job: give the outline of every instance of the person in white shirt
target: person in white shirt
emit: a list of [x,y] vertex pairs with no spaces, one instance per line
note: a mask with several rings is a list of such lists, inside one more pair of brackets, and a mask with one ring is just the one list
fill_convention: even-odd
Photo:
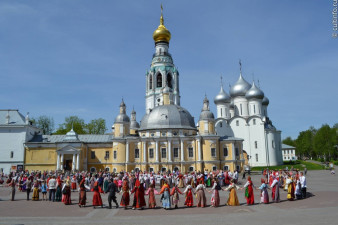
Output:
[[49,181],[48,183],[49,195],[49,201],[51,201],[51,199],[54,203],[55,199],[56,185],[56,180],[54,175]]
[[301,188],[301,194],[303,199],[307,198],[306,197],[306,189],[307,187],[306,182],[306,178],[303,174],[303,172],[301,172],[300,175],[301,175],[299,179],[300,180]]

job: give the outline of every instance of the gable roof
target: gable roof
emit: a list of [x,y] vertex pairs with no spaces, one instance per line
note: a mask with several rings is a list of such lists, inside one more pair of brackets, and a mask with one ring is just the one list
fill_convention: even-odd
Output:
[[282,144],[282,149],[296,149],[296,147],[284,144]]
[[[0,125],[26,125],[25,121],[25,117],[18,111],[20,110],[14,109],[0,109]],[[7,123],[7,115],[9,115],[9,123]]]

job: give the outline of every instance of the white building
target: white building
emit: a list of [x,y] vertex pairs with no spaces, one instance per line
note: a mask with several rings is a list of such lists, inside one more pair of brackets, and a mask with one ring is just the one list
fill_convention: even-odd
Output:
[[238,80],[230,89],[230,95],[227,94],[222,87],[219,93],[214,100],[217,110],[217,117],[215,127],[218,136],[234,137],[244,139],[243,146],[243,150],[247,152],[250,166],[271,166],[283,164],[281,136],[281,132],[275,128],[269,118],[267,109],[269,101],[262,90],[253,82],[251,86],[243,77],[241,72]]
[[290,161],[290,160],[292,161],[297,160],[296,152],[296,148],[292,146],[284,144],[282,144],[283,160],[284,161]]
[[24,143],[32,139],[35,134],[39,133],[39,129],[33,126],[29,120],[29,116],[24,117],[18,110],[7,109],[9,110],[0,110],[0,172],[8,173],[12,170],[22,169],[24,161]]

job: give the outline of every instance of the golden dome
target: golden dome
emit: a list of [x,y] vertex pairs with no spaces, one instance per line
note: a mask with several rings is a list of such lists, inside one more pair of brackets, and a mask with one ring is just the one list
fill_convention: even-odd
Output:
[[162,14],[163,9],[161,4],[161,13],[160,24],[156,30],[155,30],[153,34],[153,38],[156,44],[156,42],[164,41],[169,43],[169,42],[171,38],[171,34],[167,28],[164,25],[163,12]]

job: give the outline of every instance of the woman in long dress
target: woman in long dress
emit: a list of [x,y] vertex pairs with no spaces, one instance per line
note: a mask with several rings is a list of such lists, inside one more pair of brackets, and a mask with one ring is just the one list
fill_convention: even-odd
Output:
[[294,185],[293,179],[292,179],[291,175],[288,175],[288,177],[286,181],[286,184],[288,189],[287,189],[288,191],[287,198],[289,201],[293,201],[295,197],[294,190],[295,190]]
[[71,180],[71,190],[74,191],[75,191],[77,187],[76,188],[77,184],[76,176],[74,175]]
[[236,185],[235,185],[233,180],[232,179],[228,182],[230,182],[229,186],[223,190],[231,192],[229,193],[229,197],[227,201],[227,204],[225,205],[232,206],[239,206],[240,204],[238,200],[236,189],[237,190],[240,188]]
[[98,181],[96,181],[94,185],[93,191],[94,189],[93,200],[93,207],[96,208],[94,207],[99,206],[103,207],[102,199],[100,194]]
[[144,192],[143,180],[141,178],[141,182],[138,178],[135,182],[135,185],[131,192],[132,193],[134,193],[133,208],[131,209],[136,209],[134,208],[140,209],[144,209],[144,206],[146,206],[146,204],[144,196],[145,193]]
[[170,188],[168,184],[167,180],[164,180],[164,182],[160,192],[159,193],[159,194],[163,194],[162,201],[162,205],[164,209],[169,209],[171,208],[170,193]]
[[257,189],[261,190],[261,196],[260,203],[268,204],[269,203],[269,199],[268,190],[267,192],[268,187],[266,183],[268,182],[264,181],[266,180],[262,178],[261,181],[261,186],[258,188]]
[[180,173],[178,176],[179,181],[178,184],[179,189],[180,188],[184,188],[184,182],[183,175]]
[[253,190],[254,186],[251,180],[251,176],[248,176],[246,184],[244,185],[245,191],[245,196],[247,200],[247,205],[253,205],[254,203],[254,195]]
[[56,186],[57,184],[55,196],[55,201],[60,202],[62,198],[62,182],[59,176],[58,177],[56,181],[57,182]]
[[153,184],[150,184],[150,186],[146,193],[145,194],[145,195],[149,195],[149,200],[148,202],[149,208],[156,208],[156,202],[155,195],[159,194],[159,192],[156,192],[158,191],[154,188]]
[[129,188],[128,180],[126,178],[123,180],[122,191],[122,195],[121,199],[120,206],[125,207],[123,208],[127,209],[127,205],[128,207],[130,201]]
[[280,180],[282,179],[281,177],[279,181],[275,176],[274,179],[270,187],[272,190],[272,201],[276,203],[279,203],[280,201],[280,197],[279,190],[281,186]]
[[176,186],[172,188],[170,195],[172,196],[172,203],[174,206],[176,210],[178,208],[179,198],[179,194],[183,194],[182,193],[177,186],[176,184]]
[[193,193],[192,186],[190,185],[188,185],[185,190],[184,192],[186,195],[184,206],[185,205],[188,207],[192,207],[193,205]]
[[64,189],[63,192],[63,203],[66,205],[71,205],[71,186],[69,177],[68,177],[65,183]]
[[205,184],[200,184],[198,185],[197,186],[195,192],[197,196],[197,207],[206,207],[206,202],[205,189],[206,189],[204,185]]
[[211,207],[218,207],[220,204],[219,190],[222,190],[221,186],[219,184],[216,179],[213,179],[213,185],[211,190],[212,194],[211,199]]
[[86,193],[85,180],[86,182],[85,178],[83,178],[80,183],[79,186],[80,190],[79,195],[79,202],[78,204],[80,208],[83,207],[85,207],[86,203]]
[[32,200],[35,201],[39,201],[39,185],[38,180],[35,180],[33,187],[33,191]]

